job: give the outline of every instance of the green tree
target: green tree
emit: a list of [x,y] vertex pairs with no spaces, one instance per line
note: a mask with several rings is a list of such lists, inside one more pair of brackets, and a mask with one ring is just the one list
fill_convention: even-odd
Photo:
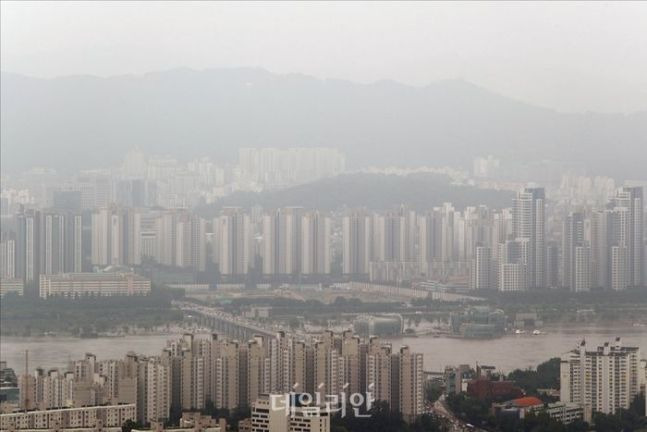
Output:
[[301,326],[301,320],[295,317],[291,317],[293,318],[290,318],[289,323],[288,323],[291,330],[293,331],[297,329]]
[[442,388],[443,384],[440,382],[434,381],[430,381],[425,384],[425,397],[428,402],[433,403],[437,401],[442,394],[443,390]]
[[122,432],[130,432],[134,429],[141,428],[142,426],[141,424],[132,420],[127,420],[122,426],[121,428]]

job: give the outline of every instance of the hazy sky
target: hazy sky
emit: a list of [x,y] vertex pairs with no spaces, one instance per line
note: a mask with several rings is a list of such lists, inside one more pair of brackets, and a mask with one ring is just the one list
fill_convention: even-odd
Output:
[[109,75],[145,72],[180,67],[202,68],[240,66],[259,66],[278,73],[298,72],[323,78],[340,78],[363,82],[390,79],[420,86],[439,79],[462,78],[508,96],[564,111],[621,111],[647,110],[647,2],[585,3],[473,3],[255,3],[91,2],[79,3],[13,2],[1,1],[1,70],[43,77],[77,74]]

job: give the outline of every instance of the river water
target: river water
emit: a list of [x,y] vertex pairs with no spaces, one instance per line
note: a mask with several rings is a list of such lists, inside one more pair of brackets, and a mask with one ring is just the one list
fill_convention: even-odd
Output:
[[[446,365],[475,364],[492,365],[505,372],[518,368],[534,367],[538,364],[552,357],[558,356],[577,346],[584,337],[589,344],[600,344],[606,341],[612,341],[618,336],[622,337],[623,345],[640,347],[643,358],[647,357],[647,327],[635,327],[630,326],[576,326],[547,329],[545,334],[535,336],[530,334],[512,335],[490,340],[469,340],[443,337],[435,338],[431,336],[390,338],[395,350],[402,345],[409,345],[414,352],[422,352],[424,356],[424,370],[441,371]],[[162,335],[138,335],[109,338],[82,339],[69,337],[37,337],[29,338],[1,337],[0,342],[0,359],[4,360],[20,374],[24,371],[25,350],[29,350],[29,361],[30,369],[40,366],[45,368],[66,367],[69,360],[80,359],[87,352],[95,354],[98,359],[122,358],[129,350],[148,355],[158,355],[168,339],[180,336],[164,334]]]
[[518,368],[523,369],[536,366],[552,357],[558,357],[576,347],[584,338],[590,347],[601,345],[605,342],[613,342],[616,337],[620,337],[624,346],[639,346],[642,358],[647,358],[647,328],[627,326],[619,327],[577,327],[547,328],[546,334],[538,335],[527,334],[519,335],[508,335],[501,338],[489,340],[474,340],[425,337],[401,338],[394,341],[394,345],[405,344],[411,347],[412,351],[424,353],[424,370],[442,371],[446,365],[469,364],[474,366],[476,362],[482,365],[491,365],[504,372],[509,372]]

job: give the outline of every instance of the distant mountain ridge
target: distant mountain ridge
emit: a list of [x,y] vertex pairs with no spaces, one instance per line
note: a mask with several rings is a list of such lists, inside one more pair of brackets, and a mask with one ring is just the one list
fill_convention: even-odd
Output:
[[238,192],[220,199],[214,204],[200,207],[198,211],[205,216],[214,217],[222,207],[239,207],[248,208],[258,205],[267,209],[294,206],[331,211],[347,208],[364,208],[376,210],[393,210],[401,205],[420,211],[428,210],[447,202],[453,203],[456,208],[461,209],[467,206],[477,206],[483,204],[493,208],[505,208],[511,205],[514,193],[507,191],[497,191],[450,184],[448,177],[434,174],[412,174],[406,176],[362,173],[360,174],[346,174],[284,189],[257,193],[251,192]]
[[3,72],[1,77],[0,108],[2,155],[2,169],[17,170],[32,166],[51,166],[63,171],[118,163],[129,149],[138,146],[146,153],[172,154],[182,158],[210,155],[218,160],[234,160],[239,147],[331,146],[346,151],[350,168],[372,165],[450,165],[468,167],[475,156],[490,154],[513,161],[552,159],[583,164],[591,174],[606,174],[621,177],[645,177],[647,158],[647,112],[628,114],[565,114],[506,98],[461,80],[440,81],[424,87],[413,87],[391,81],[362,84],[339,80],[323,80],[296,74],[280,75],[253,68],[198,70],[187,69],[103,78],[84,76],[38,79]]

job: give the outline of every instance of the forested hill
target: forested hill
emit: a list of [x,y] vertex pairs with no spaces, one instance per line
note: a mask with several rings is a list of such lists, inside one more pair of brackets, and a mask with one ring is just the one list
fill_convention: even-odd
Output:
[[418,174],[405,176],[377,174],[348,174],[280,190],[257,193],[249,192],[235,193],[220,200],[215,204],[201,208],[200,212],[206,215],[215,215],[220,208],[233,206],[248,208],[255,205],[259,205],[265,208],[274,208],[290,206],[299,206],[324,210],[334,210],[346,207],[351,208],[363,207],[380,210],[391,209],[403,204],[417,210],[424,210],[441,205],[445,202],[452,202],[456,208],[461,209],[466,206],[475,206],[484,204],[494,208],[509,207],[512,201],[513,193],[508,191],[500,191],[481,189],[475,187],[454,185],[445,176],[426,174]]
[[490,154],[516,165],[545,160],[554,160],[583,167],[590,173],[628,178],[642,178],[647,157],[647,112],[624,114],[562,113],[509,98],[462,80],[445,80],[418,87],[387,81],[364,84],[292,74],[277,74],[253,67],[203,70],[178,69],[144,74],[107,77],[73,76],[45,79],[2,73],[0,98],[2,169],[6,172],[46,165],[62,172],[76,171],[79,167],[106,167],[121,163],[126,152],[136,146],[148,154],[169,154],[188,158],[209,156],[218,161],[235,161],[240,147],[304,147],[321,146],[338,148],[346,154],[349,167],[355,169],[370,166],[460,166],[468,169],[473,157]]

